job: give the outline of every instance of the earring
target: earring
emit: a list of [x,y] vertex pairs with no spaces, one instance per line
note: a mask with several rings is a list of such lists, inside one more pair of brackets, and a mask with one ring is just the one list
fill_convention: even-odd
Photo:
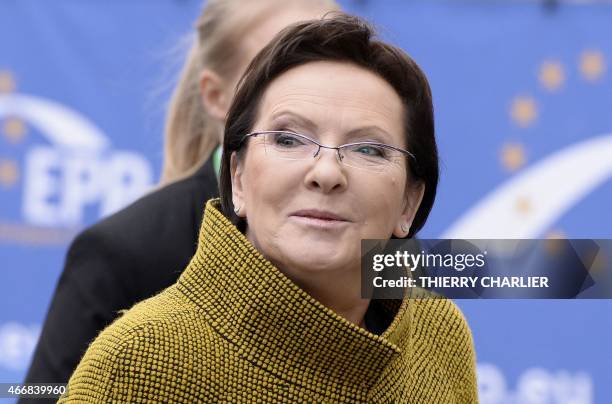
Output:
[[401,230],[405,233],[409,233],[409,232],[411,225],[408,223],[403,223],[401,226]]
[[234,211],[237,215],[239,213],[240,209],[240,207],[236,206],[234,207]]

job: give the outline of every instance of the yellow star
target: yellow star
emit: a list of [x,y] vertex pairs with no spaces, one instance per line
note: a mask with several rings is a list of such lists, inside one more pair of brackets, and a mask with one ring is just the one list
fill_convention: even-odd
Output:
[[16,85],[13,76],[10,71],[2,70],[4,71],[0,71],[0,93],[9,93],[15,90]]
[[548,232],[545,237],[547,239],[565,239],[568,237],[567,236],[563,231],[559,230],[552,230]]
[[5,187],[3,188],[8,188],[12,186],[17,182],[19,175],[19,171],[16,163],[12,160],[0,160],[0,186]]
[[557,255],[563,251],[567,247],[566,236],[560,231],[551,231],[546,235],[546,239],[543,241],[545,250],[547,251],[549,255]]
[[536,119],[537,115],[537,108],[535,100],[531,97],[527,96],[519,96],[514,99],[511,106],[510,115],[514,122],[520,126],[525,127],[529,126]]
[[517,170],[523,166],[526,162],[526,154],[523,145],[519,143],[510,143],[504,145],[501,150],[500,156],[501,162],[505,169],[512,172]]
[[580,63],[580,71],[583,77],[587,80],[591,81],[595,81],[599,79],[603,74],[606,68],[606,64],[602,53],[598,51],[586,51],[581,54]]
[[548,253],[552,255],[553,254],[557,254],[563,251],[563,248],[565,248],[567,243],[566,242],[567,236],[562,230],[556,229],[558,230],[550,230],[545,236],[544,246]]
[[4,135],[11,143],[16,144],[22,141],[27,131],[27,127],[21,119],[17,118],[9,118],[4,121],[2,130]]
[[598,254],[595,257],[592,263],[592,265],[590,269],[590,272],[594,274],[599,273],[603,271],[607,268],[609,268],[609,262],[608,258],[606,254],[603,250],[599,250]]
[[555,91],[559,89],[563,83],[565,79],[565,75],[563,67],[558,61],[546,61],[540,66],[539,79],[540,83],[549,91]]
[[515,207],[516,207],[517,211],[524,215],[527,215],[531,210],[531,203],[529,199],[525,197],[521,197],[517,199]]

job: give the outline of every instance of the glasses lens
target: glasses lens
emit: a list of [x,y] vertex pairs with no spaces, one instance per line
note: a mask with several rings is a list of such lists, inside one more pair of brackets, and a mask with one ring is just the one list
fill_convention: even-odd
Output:
[[400,164],[404,157],[403,153],[380,144],[370,143],[355,143],[357,144],[348,145],[342,148],[341,153],[343,163],[353,167],[374,170],[383,170],[394,165]]
[[266,153],[271,154],[279,158],[293,160],[297,160],[311,158],[315,155],[318,149],[318,146],[307,138],[290,132],[269,132],[265,134],[265,139]]

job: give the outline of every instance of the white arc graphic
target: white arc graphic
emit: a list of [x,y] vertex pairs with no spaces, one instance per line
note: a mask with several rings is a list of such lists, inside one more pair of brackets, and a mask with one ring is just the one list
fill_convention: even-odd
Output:
[[22,118],[34,126],[56,146],[81,149],[79,150],[99,151],[109,146],[109,142],[105,135],[96,126],[73,111],[57,103],[38,97],[20,94],[10,94],[8,95],[0,95],[0,118],[9,116],[13,116]]
[[[541,161],[512,178],[486,196],[445,231],[441,238],[487,238],[491,239],[502,238],[537,238],[563,214],[612,176],[612,134],[605,134],[573,145],[559,151]],[[519,200],[529,201],[529,210],[525,212],[515,208]]]

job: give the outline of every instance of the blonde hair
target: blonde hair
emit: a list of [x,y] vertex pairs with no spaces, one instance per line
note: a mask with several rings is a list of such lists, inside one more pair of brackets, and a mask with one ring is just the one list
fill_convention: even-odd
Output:
[[[222,129],[216,122],[209,117],[202,103],[200,92],[200,74],[204,68],[209,68],[223,79],[228,79],[239,72],[235,71],[240,64],[240,51],[238,44],[248,29],[259,20],[265,19],[267,13],[274,5],[275,9],[298,3],[319,7],[338,11],[339,7],[334,0],[261,0],[246,3],[241,0],[208,0],[205,7],[196,22],[197,38],[191,46],[169,105],[166,120],[164,138],[164,151],[161,183],[167,183],[186,177],[195,171],[208,159],[219,143],[219,134]],[[248,6],[249,14],[244,11]],[[254,11],[253,4],[258,7]]]

